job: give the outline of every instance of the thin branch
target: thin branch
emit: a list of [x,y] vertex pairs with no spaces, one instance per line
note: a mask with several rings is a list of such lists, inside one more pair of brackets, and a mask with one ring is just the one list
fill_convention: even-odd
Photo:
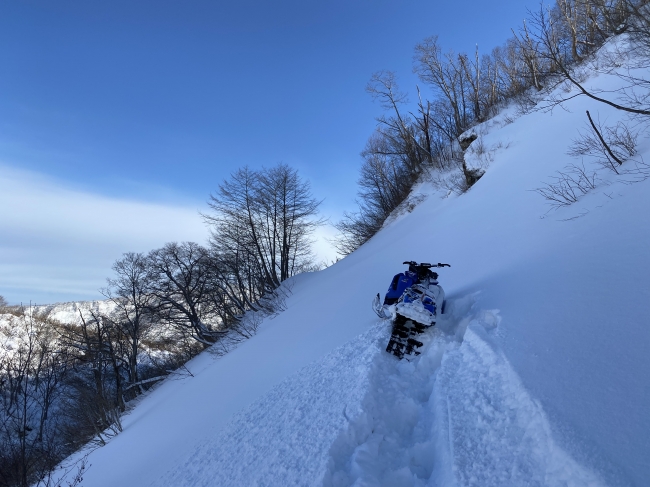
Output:
[[593,121],[591,115],[587,109],[586,113],[592,128],[597,135],[601,143],[611,157],[620,165],[624,164],[612,151],[609,146],[606,142],[598,129]]

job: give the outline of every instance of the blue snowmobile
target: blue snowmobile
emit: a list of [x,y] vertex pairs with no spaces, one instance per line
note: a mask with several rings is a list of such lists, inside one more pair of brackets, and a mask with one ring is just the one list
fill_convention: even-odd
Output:
[[386,351],[393,354],[401,359],[406,355],[420,355],[418,350],[423,344],[414,337],[436,324],[437,317],[444,312],[444,291],[437,281],[438,274],[430,268],[450,267],[450,264],[441,264],[417,263],[413,261],[408,261],[403,263],[409,266],[407,271],[394,276],[381,306],[379,292],[373,300],[373,308],[378,316],[383,319],[391,319],[393,323],[392,332]]

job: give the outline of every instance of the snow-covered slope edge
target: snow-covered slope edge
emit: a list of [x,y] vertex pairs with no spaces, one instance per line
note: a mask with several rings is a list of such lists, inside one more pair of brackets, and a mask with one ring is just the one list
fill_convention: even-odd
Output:
[[[620,115],[582,97],[551,113],[532,113],[482,135],[488,147],[503,143],[486,175],[463,197],[441,199],[432,194],[411,212],[395,220],[358,251],[325,271],[298,277],[284,313],[264,324],[258,335],[218,361],[207,353],[189,364],[194,377],[165,381],[124,419],[124,432],[90,455],[84,486],[201,485],[454,485],[643,485],[650,476],[650,393],[648,389],[650,292],[647,276],[650,266],[650,181],[627,185],[613,179],[569,208],[548,214],[544,200],[529,190],[571,161],[564,153],[583,123],[586,108],[615,124]],[[374,292],[383,291],[404,260],[450,262],[440,276],[451,306],[449,317],[432,332],[422,356],[408,364],[382,352],[389,329],[373,315],[369,304]],[[648,141],[642,140],[641,155],[650,160]]]

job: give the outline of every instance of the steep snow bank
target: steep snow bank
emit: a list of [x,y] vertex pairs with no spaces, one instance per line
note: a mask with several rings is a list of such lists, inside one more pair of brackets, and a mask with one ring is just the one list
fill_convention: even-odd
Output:
[[[605,174],[600,187],[573,206],[550,214],[544,200],[529,190],[572,161],[564,154],[583,122],[586,108],[614,124],[621,115],[585,98],[577,98],[551,113],[532,113],[503,126],[493,123],[482,137],[487,147],[501,146],[486,174],[465,196],[442,199],[429,187],[429,197],[411,212],[396,219],[359,250],[323,272],[298,276],[285,313],[263,324],[260,333],[220,360],[205,354],[188,365],[195,377],[167,381],[146,397],[124,420],[124,432],[90,455],[84,486],[208,485],[573,485],[643,485],[650,476],[650,390],[647,386],[650,363],[650,284],[647,277],[650,266],[650,181],[629,185]],[[374,292],[383,291],[404,260],[449,262],[453,267],[439,272],[453,310],[448,320],[431,333],[422,356],[408,364],[383,353],[389,324],[378,322],[369,307]],[[643,139],[642,154],[650,162],[649,142]]]

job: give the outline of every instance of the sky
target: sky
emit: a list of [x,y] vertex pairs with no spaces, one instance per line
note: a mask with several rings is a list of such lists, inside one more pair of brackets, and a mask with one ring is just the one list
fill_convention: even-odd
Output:
[[[537,2],[530,0],[444,2],[436,0],[376,0],[185,1],[158,0],[90,2],[80,0],[1,2],[0,7],[0,292],[10,303],[49,302],[98,298],[112,263],[126,251],[148,251],[170,241],[207,241],[208,231],[199,216],[210,193],[237,168],[247,165],[256,168],[284,162],[298,169],[322,203],[321,214],[335,223],[345,211],[354,210],[360,154],[381,110],[364,91],[371,74],[382,69],[395,70],[404,89],[412,93],[418,80],[411,71],[414,44],[431,35],[438,35],[444,49],[487,52],[504,41]],[[331,261],[336,254],[327,240],[336,233],[332,227],[321,228],[315,250],[321,260]]]

